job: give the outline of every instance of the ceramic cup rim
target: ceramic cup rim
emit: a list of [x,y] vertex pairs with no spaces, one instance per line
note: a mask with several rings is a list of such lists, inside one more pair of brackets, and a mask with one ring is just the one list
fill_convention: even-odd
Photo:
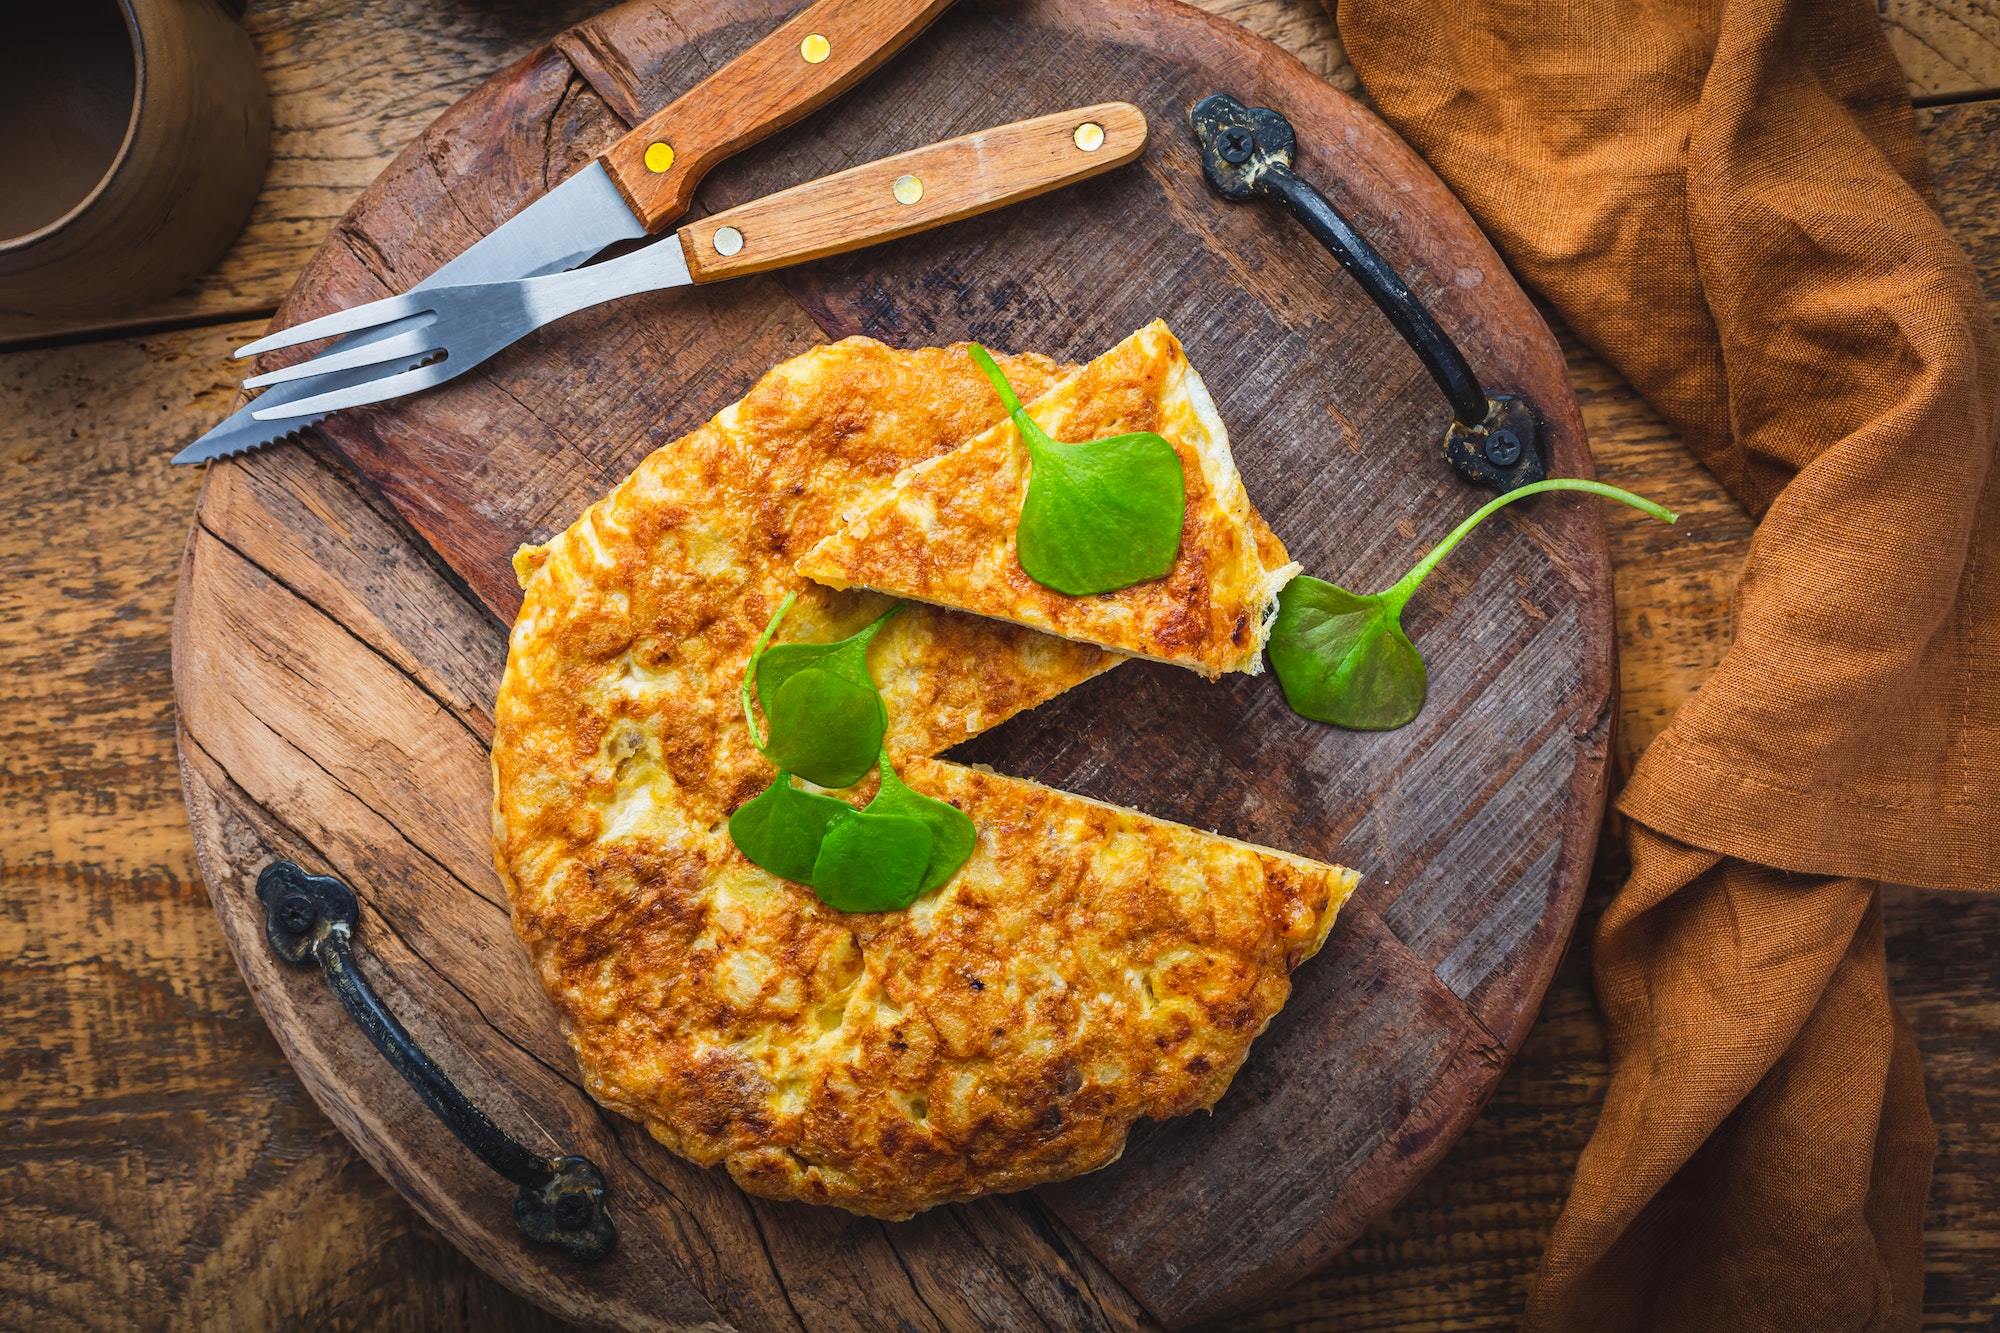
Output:
[[146,90],[147,70],[144,41],[131,0],[115,0],[124,20],[133,57],[134,79],[131,108],[124,134],[117,151],[101,177],[80,201],[55,219],[31,231],[11,237],[0,237],[0,255],[22,251],[47,240],[75,223],[103,196],[128,159],[135,143]]

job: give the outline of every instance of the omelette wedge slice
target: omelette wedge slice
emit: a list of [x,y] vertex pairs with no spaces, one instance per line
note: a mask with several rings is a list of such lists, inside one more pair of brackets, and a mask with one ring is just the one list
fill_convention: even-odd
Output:
[[1087,441],[1137,431],[1157,432],[1173,446],[1182,461],[1186,501],[1180,549],[1172,570],[1159,578],[1091,597],[1070,597],[1035,582],[1019,564],[1014,537],[1030,472],[1029,454],[1011,420],[1003,420],[949,453],[915,464],[897,475],[889,489],[845,510],[843,526],[810,549],[797,564],[798,572],[832,589],[863,588],[1029,627],[1067,639],[1190,668],[1212,679],[1230,671],[1258,673],[1279,590],[1300,570],[1251,504],[1212,400],[1174,335],[1156,320],[1033,400],[1021,393],[1029,415],[1059,441]]
[[1354,874],[1026,782],[936,760],[910,759],[900,774],[915,789],[965,809],[980,832],[972,858],[943,886],[904,911],[846,915],[744,860],[723,833],[680,839],[666,818],[605,838],[540,886],[516,881],[515,916],[545,987],[558,1004],[594,1099],[643,1123],[657,1140],[700,1165],[722,1165],[749,1192],[901,1220],[929,1207],[1068,1178],[1115,1162],[1133,1124],[1211,1108],[1290,993],[1290,972],[1317,951],[1355,882]]

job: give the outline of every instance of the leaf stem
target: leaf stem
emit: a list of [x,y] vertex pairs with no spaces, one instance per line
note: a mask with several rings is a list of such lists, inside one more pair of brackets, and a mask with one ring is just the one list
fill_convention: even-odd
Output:
[[1022,404],[1013,390],[1010,383],[989,352],[980,344],[972,343],[969,348],[972,358],[992,385],[1010,416],[1023,410]]
[[981,345],[974,343],[969,348],[971,356],[994,388],[1033,458],[1039,450],[1055,442],[1026,411],[1005,375],[988,351]]
[[1571,478],[1553,478],[1524,486],[1492,499],[1464,520],[1393,586],[1379,596],[1397,613],[1437,565],[1463,538],[1494,512],[1509,504],[1536,494],[1557,491],[1578,491],[1597,495],[1628,505],[1670,524],[1677,522],[1677,514],[1652,501],[1619,488],[1594,481]]
[[867,649],[885,624],[902,610],[907,603],[899,600],[857,635],[863,658],[865,673],[865,655]]
[[798,593],[792,592],[785,597],[760,636],[746,662],[740,693],[741,704],[753,743],[761,754],[766,752],[766,741],[760,738],[752,707],[752,691],[756,665],[780,623],[796,599]]

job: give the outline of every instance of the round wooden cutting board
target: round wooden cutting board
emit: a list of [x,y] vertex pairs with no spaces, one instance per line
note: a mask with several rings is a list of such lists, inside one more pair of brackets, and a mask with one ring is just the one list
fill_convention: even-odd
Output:
[[[183,569],[174,648],[186,788],[203,870],[233,948],[266,1017],[325,1111],[429,1220],[494,1276],[568,1319],[618,1327],[1115,1329],[1196,1323],[1254,1302],[1316,1267],[1407,1191],[1466,1127],[1520,1044],[1572,927],[1602,814],[1612,678],[1609,570],[1594,500],[1550,495],[1504,511],[1457,550],[1413,604],[1407,625],[1431,665],[1431,701],[1415,724],[1384,735],[1343,732],[1293,716],[1269,675],[1214,682],[1139,662],[1097,679],[955,752],[1001,771],[1361,870],[1365,881],[1214,1113],[1139,1127],[1121,1163],[1065,1185],[886,1223],[744,1196],[724,1173],[693,1168],[590,1100],[511,926],[489,853],[489,715],[517,599],[507,555],[562,528],[644,457],[735,399],[769,366],[816,343],[860,332],[908,347],[966,339],[1084,361],[1158,315],[1179,334],[1218,402],[1252,498],[1307,571],[1354,588],[1385,587],[1483,497],[1444,465],[1445,402],[1379,313],[1296,224],[1266,206],[1226,204],[1205,186],[1185,114],[1210,91],[1281,110],[1300,132],[1300,171],[1353,217],[1459,341],[1489,388],[1523,391],[1544,414],[1554,474],[1590,475],[1580,420],[1556,341],[1465,213],[1418,158],[1371,115],[1271,45],[1172,0],[964,0],[859,90],[712,175],[696,205],[710,211],[870,158],[1029,115],[1115,98],[1143,106],[1153,137],[1140,163],[1020,207],[838,259],[711,289],[630,298],[550,326],[438,392],[330,420],[317,438],[212,467]],[[448,111],[361,198],[297,283],[279,325],[406,287],[777,24],[788,0],[645,0],[573,28]],[[346,1018],[316,972],[288,968],[267,949],[254,879],[278,855],[347,879],[362,897],[361,965],[419,1040],[500,1125],[538,1150],[583,1152],[606,1171],[619,1248],[590,1268],[520,1238],[506,1187],[451,1138]]]

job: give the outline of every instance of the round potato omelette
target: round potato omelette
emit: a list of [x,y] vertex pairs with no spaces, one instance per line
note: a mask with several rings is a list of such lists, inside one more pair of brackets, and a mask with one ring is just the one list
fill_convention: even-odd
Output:
[[[846,915],[747,861],[730,839],[726,818],[775,776],[750,736],[737,693],[752,646],[785,596],[798,594],[779,641],[844,638],[894,604],[881,594],[825,589],[797,574],[794,563],[911,466],[942,455],[1003,419],[1000,403],[963,347],[900,352],[854,337],[783,363],[708,424],[656,452],[564,533],[515,557],[525,594],[496,707],[494,837],[516,927],[559,1014],[591,1094],[694,1163],[723,1164],[746,1190],[899,1219],[936,1204],[1068,1178],[1115,1161],[1133,1123],[1211,1107],[1288,995],[1290,971],[1319,948],[1354,874],[933,756],[1120,663],[1120,655],[1001,621],[909,602],[872,643],[867,663],[889,710],[888,750],[909,786],[965,810],[978,830],[973,855],[950,880],[903,911]],[[1029,408],[1073,371],[1040,356],[1000,358]],[[1138,405],[1106,429],[1152,429]],[[865,805],[874,776],[835,796]]]

